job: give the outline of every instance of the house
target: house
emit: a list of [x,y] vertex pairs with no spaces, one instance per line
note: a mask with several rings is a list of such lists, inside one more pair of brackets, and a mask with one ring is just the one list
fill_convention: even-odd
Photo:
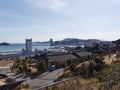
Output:
[[82,52],[76,51],[78,52],[74,52],[81,57],[88,56],[92,55],[92,53],[87,51]]
[[33,58],[36,60],[45,60],[49,62],[61,62],[67,60],[73,60],[77,59],[81,57],[88,56],[90,56],[92,53],[85,51],[76,51],[72,52],[65,52],[59,53],[61,52],[56,53],[58,52],[44,55],[43,54],[39,55],[37,55]]
[[87,48],[91,48],[96,46],[96,45],[100,46],[101,45],[101,41],[96,39],[89,39],[85,41],[84,42],[84,47]]
[[106,48],[112,48],[116,46],[115,44],[110,41],[101,41],[101,47]]
[[60,54],[48,55],[49,61],[50,62],[61,62],[67,60],[74,60],[78,58],[71,53],[67,53],[65,54]]

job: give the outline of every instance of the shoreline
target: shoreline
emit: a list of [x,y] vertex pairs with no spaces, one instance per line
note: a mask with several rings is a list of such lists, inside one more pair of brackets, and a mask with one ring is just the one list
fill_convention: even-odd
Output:
[[8,51],[6,52],[0,52],[0,55],[4,55],[15,54],[21,53],[21,51]]

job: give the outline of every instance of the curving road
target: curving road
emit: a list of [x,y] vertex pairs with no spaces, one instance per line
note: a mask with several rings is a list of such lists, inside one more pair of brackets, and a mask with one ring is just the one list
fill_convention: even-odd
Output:
[[57,78],[58,74],[59,73],[64,69],[58,69],[56,70],[55,70],[51,72],[46,72],[45,74],[38,77],[34,79],[27,78],[26,81],[26,83],[31,84],[29,85],[34,86],[38,87],[46,85],[51,83]]
[[[55,80],[60,72],[64,70],[61,68],[62,69],[57,69],[51,72],[46,72],[38,77],[34,78],[26,78],[26,83],[30,84],[32,86],[38,87],[50,84],[51,83]],[[9,64],[8,64],[4,66],[0,66],[0,73],[4,74],[8,74],[6,73],[10,72],[10,66],[11,68],[13,64],[11,63]]]

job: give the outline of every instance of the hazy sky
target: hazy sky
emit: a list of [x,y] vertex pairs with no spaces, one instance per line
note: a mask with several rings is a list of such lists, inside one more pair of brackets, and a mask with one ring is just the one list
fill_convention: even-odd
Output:
[[34,42],[35,41],[44,41],[49,40],[51,37],[55,40],[60,40],[64,38],[75,38],[88,39],[95,38],[105,40],[114,40],[120,38],[120,0],[0,0],[0,42],[6,41],[7,42],[24,42],[26,37],[27,38],[32,38]]

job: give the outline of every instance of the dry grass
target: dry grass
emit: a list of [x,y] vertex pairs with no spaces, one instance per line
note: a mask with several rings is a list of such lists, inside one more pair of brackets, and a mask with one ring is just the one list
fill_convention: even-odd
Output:
[[98,78],[101,83],[100,88],[99,90],[120,90],[118,87],[119,87],[120,79],[120,60],[116,60],[118,61],[114,61],[110,64],[112,65],[106,68],[100,72],[99,73]]
[[114,55],[113,53],[112,55],[108,56],[110,55],[106,55],[104,60],[105,64],[110,65],[112,64],[112,62],[117,60],[117,59]]
[[30,67],[32,66],[28,67],[31,69],[31,73],[36,73],[38,70],[34,67]]
[[0,79],[0,86],[6,84],[6,80],[4,79]]
[[[96,74],[96,77],[88,79],[84,79],[79,77],[80,78],[72,79],[70,80],[56,85],[49,87],[47,90],[120,90],[119,87],[120,89],[120,77],[119,79],[120,73],[120,62],[119,58],[118,60],[113,56],[115,55],[107,56],[109,55],[105,56],[105,60],[104,61],[107,65],[102,71],[98,71],[100,72]],[[67,74],[70,72],[66,70],[65,74],[66,73]],[[82,65],[80,64],[76,67],[80,67]],[[46,90],[47,89],[44,89],[42,90]]]
[[0,61],[0,66],[3,66],[13,62],[13,60],[4,60]]
[[[98,84],[99,86],[98,79],[96,78],[87,79],[79,78],[75,78],[77,79],[72,79],[69,81],[64,82],[50,87],[49,86],[48,90],[98,90]],[[43,90],[45,90],[44,88]]]

